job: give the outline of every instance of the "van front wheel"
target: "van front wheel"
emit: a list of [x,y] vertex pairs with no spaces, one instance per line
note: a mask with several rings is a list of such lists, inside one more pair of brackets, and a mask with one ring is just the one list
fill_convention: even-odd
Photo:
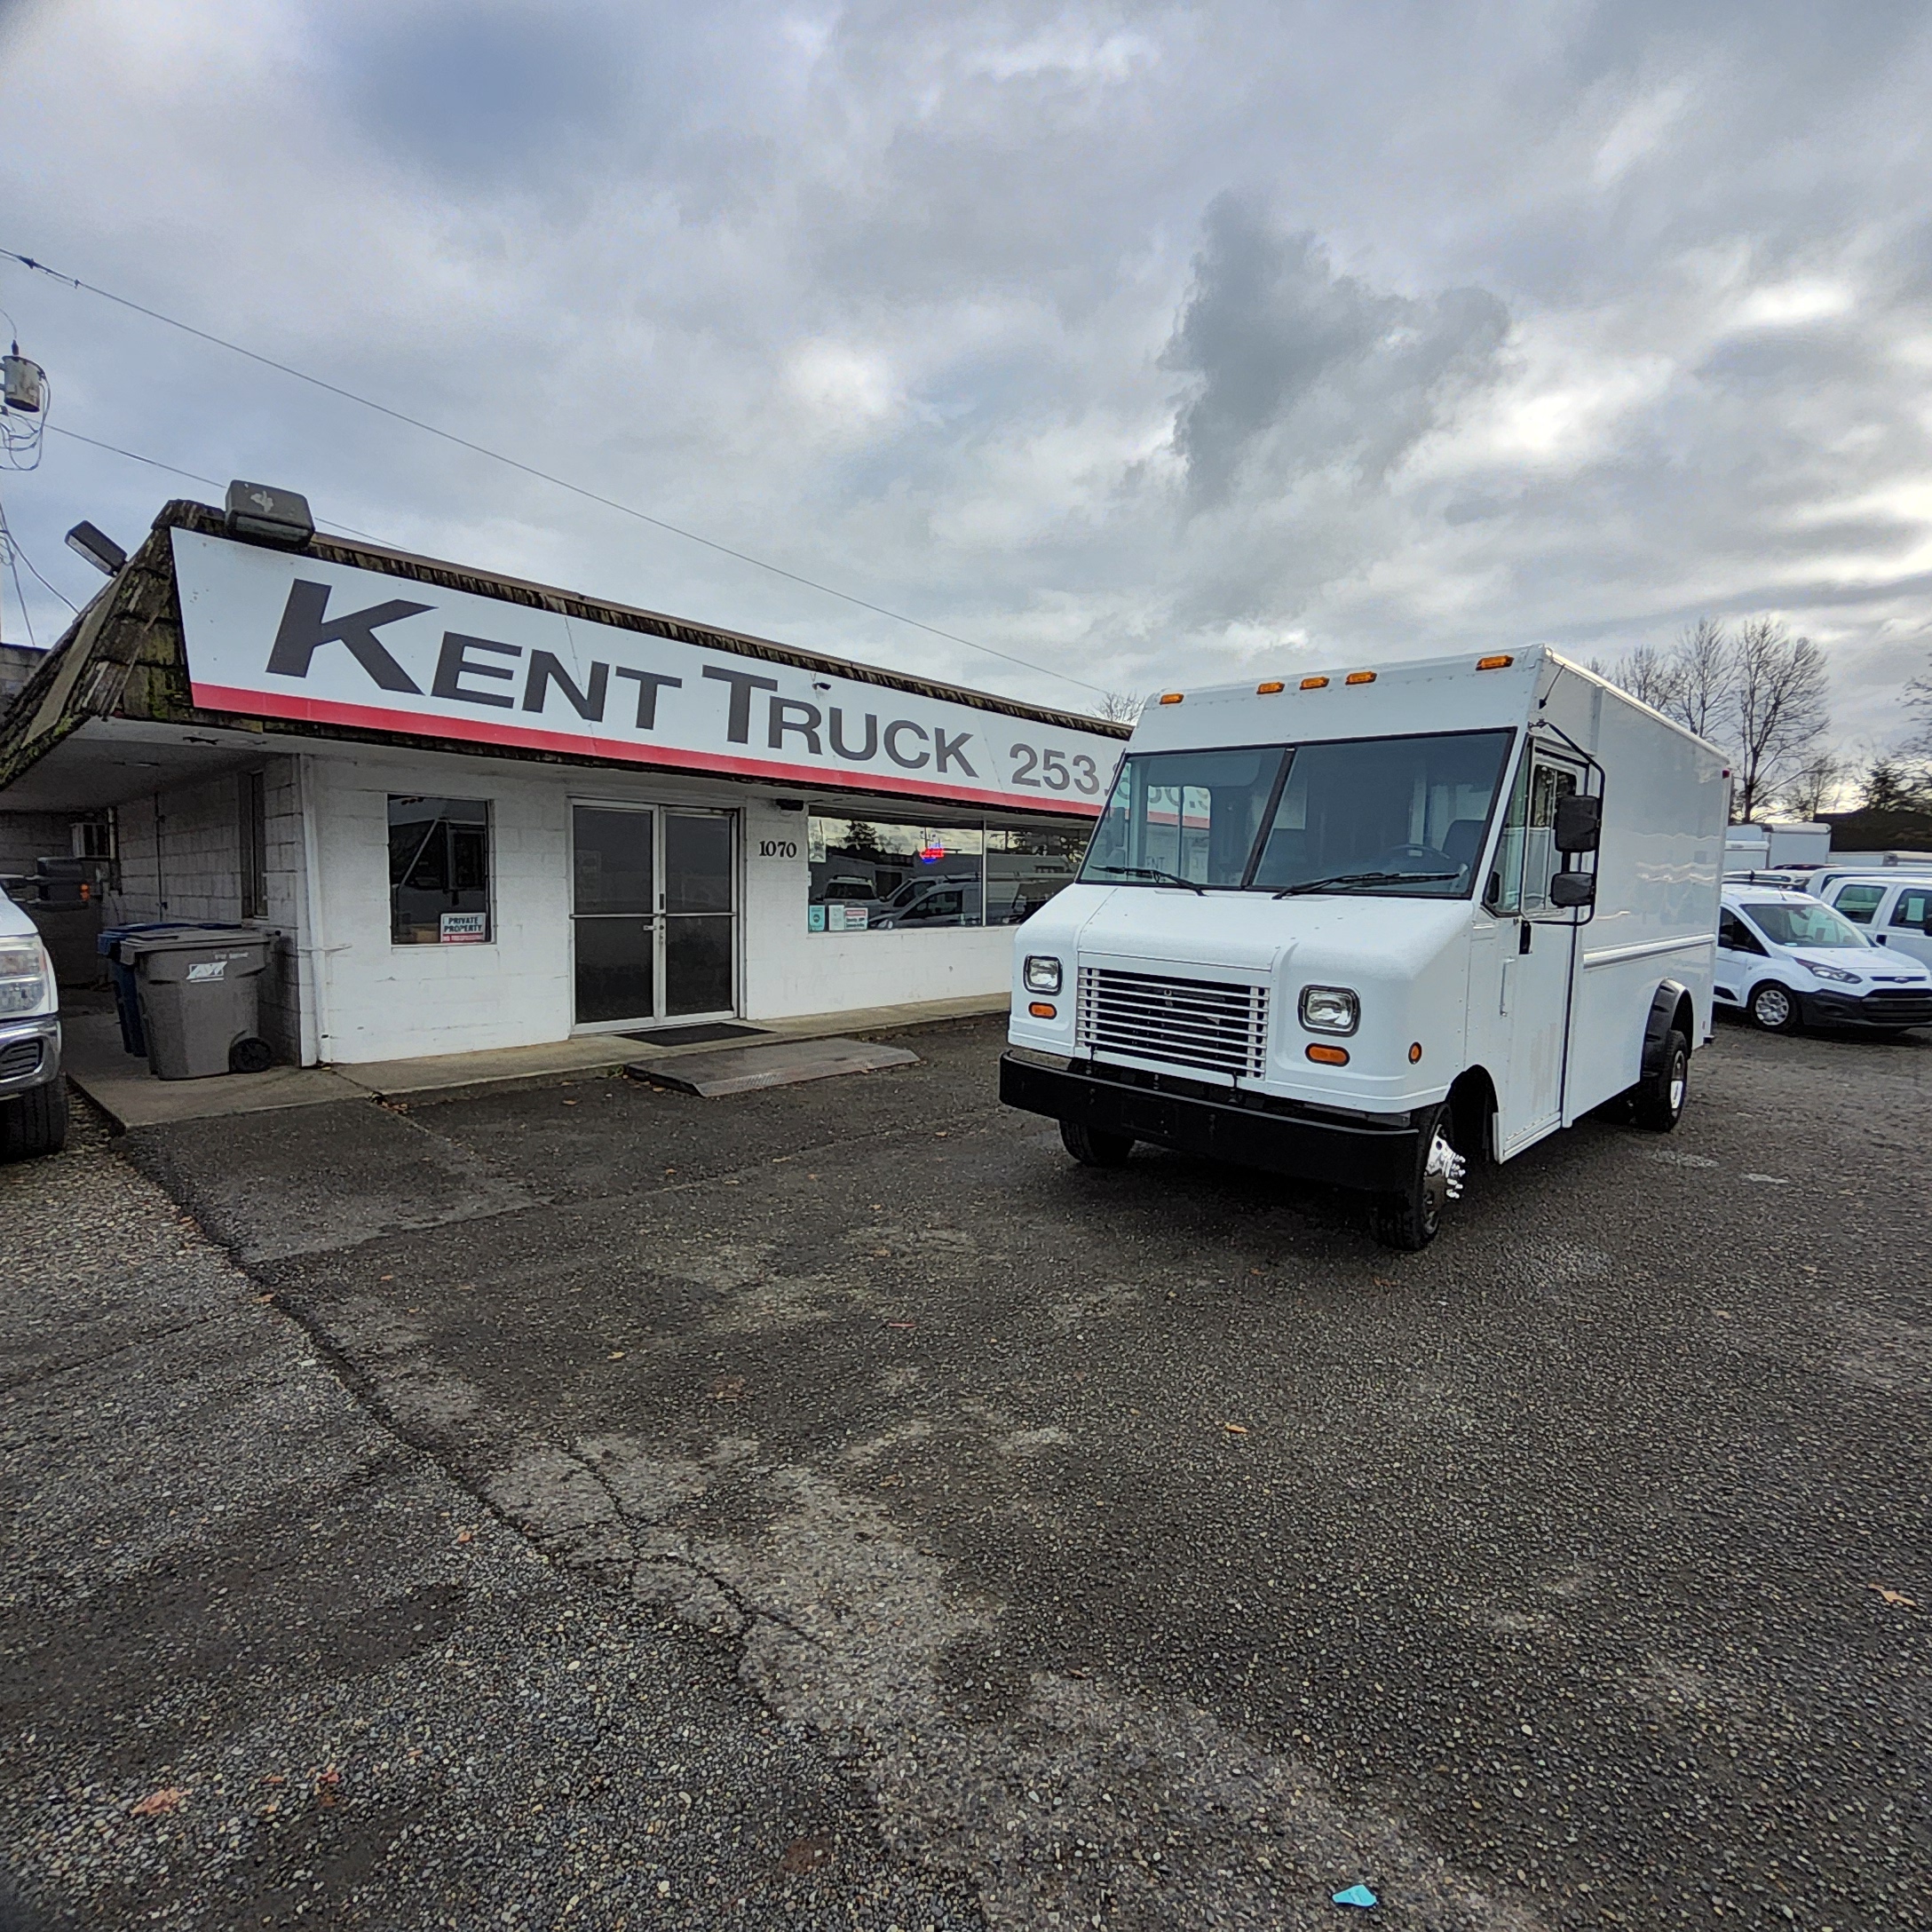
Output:
[[1683,1033],[1674,1028],[1667,1036],[1655,1068],[1645,1075],[1631,1091],[1632,1116],[1636,1125],[1653,1131],[1668,1132],[1675,1128],[1683,1114],[1688,1096],[1689,1045]]
[[1426,1127],[1424,1146],[1413,1180],[1405,1191],[1377,1195],[1372,1198],[1371,1223],[1376,1240],[1387,1247],[1413,1253],[1426,1247],[1436,1237],[1449,1202],[1460,1197],[1468,1164],[1455,1150],[1449,1136],[1450,1120],[1446,1108],[1438,1111]]
[[1059,1125],[1064,1147],[1075,1160],[1085,1166],[1111,1168],[1125,1165],[1136,1144],[1130,1136],[1109,1132],[1063,1119]]
[[1793,993],[1777,982],[1766,982],[1754,989],[1748,1000],[1747,1011],[1752,1023],[1762,1030],[1777,1033],[1787,1033],[1798,1031],[1801,1022],[1799,1002]]

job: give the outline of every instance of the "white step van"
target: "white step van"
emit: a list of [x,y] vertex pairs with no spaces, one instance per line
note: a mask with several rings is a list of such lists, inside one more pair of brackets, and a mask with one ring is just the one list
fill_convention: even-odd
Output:
[[1162,694],[1136,726],[1079,876],[1017,931],[1012,1017],[1000,1090],[1008,1104],[1058,1119],[1066,1149],[1084,1164],[1115,1167],[1143,1140],[1361,1190],[1372,1198],[1377,1237],[1398,1248],[1426,1246],[1472,1160],[1503,1161],[1620,1095],[1642,1124],[1667,1130],[1683,1112],[1690,1050],[1708,1040],[1729,780],[1721,752],[1580,667],[1541,647]]

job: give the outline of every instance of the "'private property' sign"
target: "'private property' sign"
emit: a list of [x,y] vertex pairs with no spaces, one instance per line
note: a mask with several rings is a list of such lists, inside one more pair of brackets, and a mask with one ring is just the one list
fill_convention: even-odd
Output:
[[1097,814],[1122,747],[1114,738],[381,574],[176,529],[172,540],[194,702],[205,709],[420,734],[737,776],[1064,813]]

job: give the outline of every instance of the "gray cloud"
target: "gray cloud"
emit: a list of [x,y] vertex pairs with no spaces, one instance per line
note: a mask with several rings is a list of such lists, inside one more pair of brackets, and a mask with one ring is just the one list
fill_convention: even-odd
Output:
[[[1776,610],[1830,649],[1844,734],[1882,736],[1901,681],[1924,668],[1932,606],[1928,235],[1932,14],[1906,4],[1824,12],[1787,0],[1421,11],[1401,0],[1002,0],[968,10],[925,0],[279,0],[131,9],[102,0],[0,5],[0,54],[18,80],[0,159],[0,240],[645,508],[1073,676],[1114,686],[1236,675],[1260,659],[1358,660],[1545,637],[1596,653],[1670,635],[1687,613]],[[55,380],[54,423],[210,475],[264,474],[385,540],[1042,699],[1071,688],[843,609],[0,265],[0,298]],[[59,534],[83,515],[129,538],[179,483],[51,435],[41,471],[0,481],[10,524],[36,563],[74,595],[90,587]],[[40,632],[61,614],[26,580]]]
[[1199,379],[1176,424],[1176,438],[1196,502],[1215,503],[1226,496],[1243,466],[1262,458],[1275,476],[1294,479],[1325,468],[1343,467],[1363,482],[1376,482],[1471,390],[1494,379],[1509,318],[1502,303],[1481,289],[1458,288],[1423,300],[1376,292],[1357,278],[1334,273],[1326,251],[1311,234],[1279,234],[1250,202],[1223,194],[1208,207],[1192,289],[1161,364]]

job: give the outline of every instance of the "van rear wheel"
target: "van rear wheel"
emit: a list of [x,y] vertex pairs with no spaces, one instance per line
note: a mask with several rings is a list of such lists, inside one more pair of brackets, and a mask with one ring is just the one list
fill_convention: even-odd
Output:
[[1135,1144],[1130,1136],[1109,1132],[1063,1119],[1060,1122],[1061,1137],[1065,1150],[1075,1160],[1085,1166],[1111,1168],[1121,1167],[1128,1161]]

